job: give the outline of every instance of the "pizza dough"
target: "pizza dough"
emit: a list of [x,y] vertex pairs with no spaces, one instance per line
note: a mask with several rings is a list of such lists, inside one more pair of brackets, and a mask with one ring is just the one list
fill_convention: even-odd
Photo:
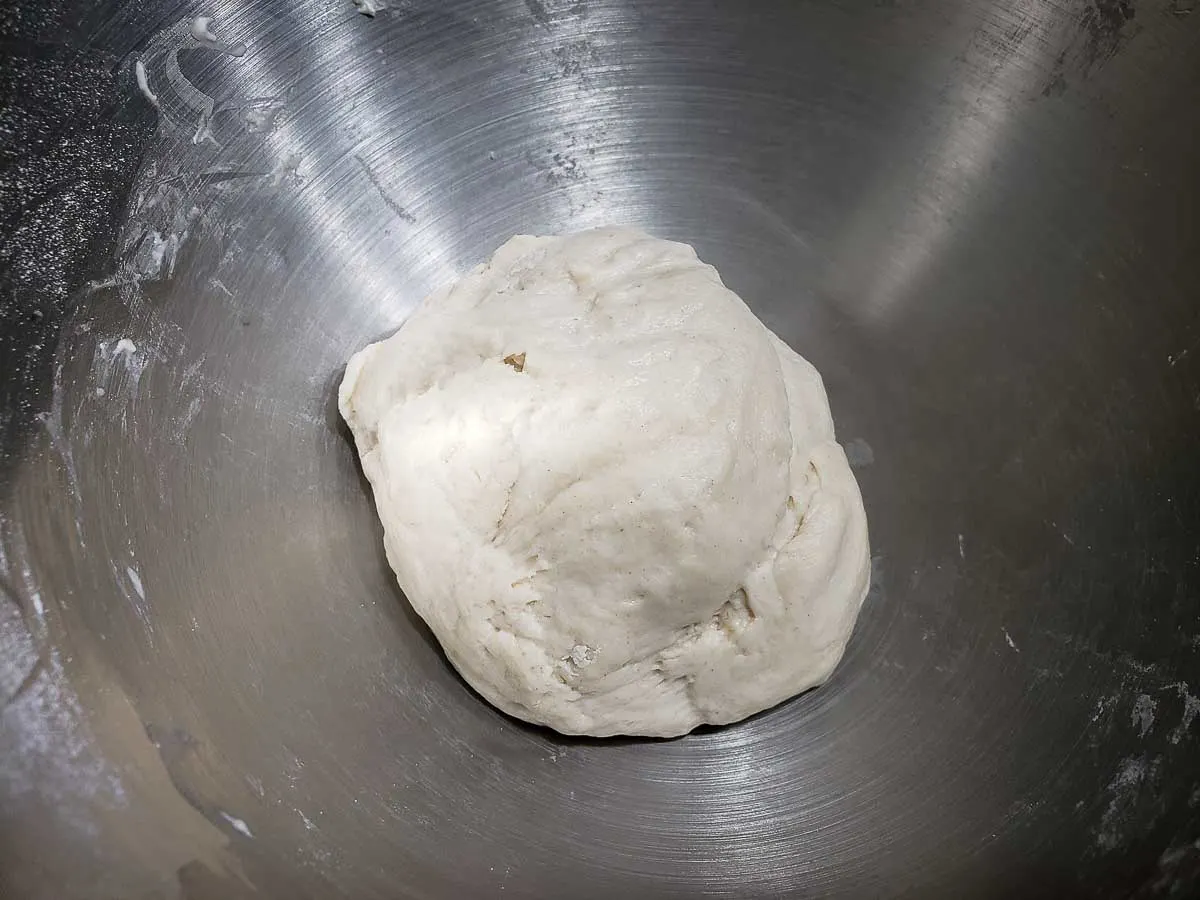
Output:
[[401,586],[465,679],[492,704],[515,716],[571,734],[675,736],[704,723],[734,723],[826,680],[841,657],[869,583],[867,524],[859,491],[835,434],[823,384],[816,370],[771,333],[690,247],[619,227],[560,237],[515,237],[457,283],[430,296],[395,335],[356,354],[348,365],[338,401],[351,428],[384,525],[386,554]]

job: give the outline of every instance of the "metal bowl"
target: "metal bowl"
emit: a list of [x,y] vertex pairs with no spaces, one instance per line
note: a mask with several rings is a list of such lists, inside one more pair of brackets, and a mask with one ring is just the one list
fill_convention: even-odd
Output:
[[[1200,194],[1200,18],[1189,0],[738,2],[734,0],[431,0],[252,2],[4,2],[0,177],[3,388],[0,650],[0,893],[7,897],[420,898],[1194,896],[1200,885],[1200,233],[1194,206]],[[821,369],[865,496],[875,552],[872,590],[847,657],[830,684],[745,723],[672,741],[574,741],[503,717],[459,681],[394,584],[353,450],[334,410],[334,388],[350,353],[396,328],[422,296],[485,257],[513,232],[560,232],[619,222],[692,243],[774,330]]]

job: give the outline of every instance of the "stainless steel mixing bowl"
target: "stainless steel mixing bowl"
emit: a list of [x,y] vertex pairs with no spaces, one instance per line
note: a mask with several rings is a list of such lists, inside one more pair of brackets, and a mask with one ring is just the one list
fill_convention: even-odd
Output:
[[[3,385],[0,658],[0,894],[6,897],[420,898],[1196,896],[1200,887],[1200,21],[1189,0],[842,0],[392,0],[369,16],[346,0],[175,2],[0,2],[0,185]],[[667,742],[569,740],[502,717],[457,680],[387,572],[372,506],[332,397],[350,352],[396,328],[418,300],[518,232],[559,232],[617,221],[694,243],[766,322],[825,373],[840,434],[857,466],[873,531],[874,585],[846,660],[830,684],[743,724]]]

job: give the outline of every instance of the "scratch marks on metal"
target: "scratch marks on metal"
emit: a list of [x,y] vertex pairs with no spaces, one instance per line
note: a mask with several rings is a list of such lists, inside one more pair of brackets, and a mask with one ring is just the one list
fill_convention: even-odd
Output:
[[546,8],[540,0],[524,0],[525,4],[531,16],[539,25],[546,26],[550,24],[550,17]]
[[1058,14],[1066,27],[1060,49],[1042,92],[1043,96],[1050,97],[1062,93],[1068,86],[1068,75],[1086,79],[1097,69],[1116,55],[1139,31],[1140,27],[1135,20],[1135,3],[1131,0],[1087,0],[1083,3],[1063,6]]
[[525,5],[531,16],[537,25],[549,28],[565,19],[586,19],[588,14],[588,7],[587,0],[524,0]]

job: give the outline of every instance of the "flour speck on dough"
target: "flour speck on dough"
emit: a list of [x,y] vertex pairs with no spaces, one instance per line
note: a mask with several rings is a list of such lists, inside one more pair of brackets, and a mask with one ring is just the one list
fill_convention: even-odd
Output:
[[571,734],[675,736],[704,723],[733,723],[827,680],[842,655],[870,580],[867,526],[859,491],[835,432],[824,388],[817,371],[769,331],[689,246],[610,227],[563,237],[515,237],[460,281],[431,295],[396,334],[357,353],[348,364],[338,401],[350,426],[384,526],[386,554],[403,590],[466,680],[494,705],[515,716]]

